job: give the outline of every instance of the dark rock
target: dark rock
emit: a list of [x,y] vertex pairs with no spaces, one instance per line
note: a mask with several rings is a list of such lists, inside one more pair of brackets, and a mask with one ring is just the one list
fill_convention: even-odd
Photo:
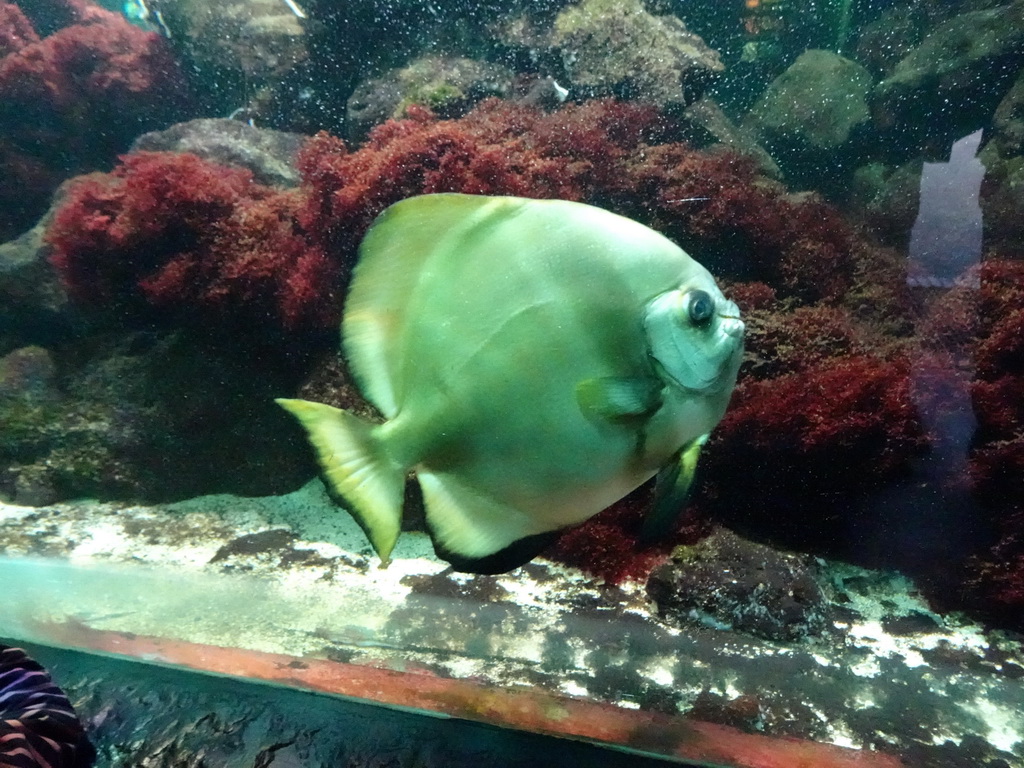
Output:
[[16,239],[0,245],[0,354],[23,344],[48,344],[72,335],[73,324],[67,295],[56,274],[48,262],[49,247],[43,241],[46,228],[61,197],[59,192],[54,205],[34,227]]
[[686,139],[693,145],[699,147],[721,146],[749,156],[756,160],[760,171],[770,178],[781,179],[782,173],[778,165],[772,157],[746,128],[735,124],[712,98],[706,96],[687,107],[684,113],[686,124]]
[[1006,6],[961,14],[939,25],[895,67],[893,74],[877,85],[872,96],[872,108],[875,126],[885,136],[887,148],[900,148],[911,156],[921,150],[945,152],[953,141],[988,125],[998,104],[1012,85],[1024,62],[1024,0],[1017,0]]
[[876,76],[885,77],[891,74],[900,60],[909,54],[922,40],[925,30],[925,19],[919,9],[911,7],[894,7],[885,11],[874,21],[864,26],[858,38],[855,58]]
[[656,16],[646,11],[639,0],[584,0],[560,12],[555,21],[549,45],[559,51],[575,97],[611,96],[652,103],[669,112],[679,111],[701,97],[707,85],[725,69],[717,52],[709,47],[678,18],[670,15]]
[[0,397],[25,396],[35,400],[49,395],[54,383],[55,369],[53,358],[46,349],[36,346],[30,346],[13,351],[0,359]]
[[11,500],[15,505],[37,507],[46,506],[59,500],[60,494],[54,483],[53,473],[46,466],[34,465],[27,467],[13,466],[7,474],[11,482],[12,488],[10,495]]
[[0,492],[25,504],[76,498],[171,500],[218,492],[262,495],[295,489],[313,472],[301,436],[272,398],[295,388],[294,374],[262,366],[260,376],[252,375],[254,361],[241,362],[228,351],[201,347],[180,335],[136,333],[94,337],[70,354],[58,355],[59,381],[42,396],[35,392],[42,384],[17,388],[0,397]]
[[989,140],[978,156],[987,169],[981,199],[986,241],[988,245],[1007,243],[1012,249],[1024,236],[1024,216],[1020,215],[1024,207],[1024,73],[1022,73],[995,110]]
[[868,99],[873,82],[870,74],[859,64],[826,50],[809,50],[802,54],[785,72],[772,82],[746,117],[745,124],[758,136],[781,167],[789,180],[801,185],[822,184],[826,187],[839,188],[845,186],[845,180],[856,168],[870,118]]
[[279,553],[285,550],[289,550],[296,537],[292,532],[286,529],[271,529],[237,537],[220,548],[211,559],[209,563],[216,563],[237,556],[249,556]]
[[59,495],[54,485],[53,470],[44,463],[25,465],[34,451],[40,450],[48,440],[46,418],[53,413],[60,396],[56,388],[54,361],[49,352],[41,347],[30,346],[18,349],[0,358],[0,456],[0,495],[22,506],[41,506],[57,501]]
[[913,612],[907,615],[883,619],[882,626],[884,631],[893,635],[908,635],[940,631],[940,626],[933,616],[919,612]]
[[886,244],[902,247],[908,247],[912,228],[918,214],[920,198],[920,182],[924,162],[916,159],[894,170],[877,164],[860,168],[855,177],[857,194],[863,207],[863,215],[877,236]]
[[161,21],[166,27],[169,42],[189,64],[204,98],[218,114],[231,104],[240,106],[257,91],[277,83],[308,58],[306,24],[286,3],[279,0],[224,0],[211,4],[203,0],[160,0]]
[[425,106],[442,118],[458,118],[485,97],[506,97],[511,90],[513,76],[511,71],[500,65],[464,58],[428,56],[414,60],[406,67],[391,70],[380,76],[365,81],[358,85],[348,101],[346,127],[348,138],[354,141],[363,141],[371,128],[390,118],[402,118],[410,105]]
[[994,113],[992,124],[992,144],[998,148],[1000,154],[1006,157],[1024,155],[1024,73],[1022,73],[999,104]]
[[671,561],[655,569],[647,584],[647,592],[657,605],[659,614],[671,624],[684,625],[696,621],[720,628],[727,628],[775,640],[797,640],[822,634],[829,624],[829,610],[825,595],[815,579],[815,567],[811,558],[779,552],[768,547],[748,541],[724,529],[720,529],[696,545],[678,547],[673,553]]
[[527,78],[519,83],[522,87],[519,93],[517,100],[520,104],[541,109],[546,111],[550,111],[557,108],[566,101],[569,92],[552,77],[545,77]]
[[132,144],[132,151],[163,151],[195,154],[204,159],[225,165],[245,168],[251,171],[258,183],[274,186],[293,187],[299,184],[299,175],[295,165],[295,157],[305,138],[301,135],[253,127],[242,121],[223,119],[197,119],[175,125],[165,130],[143,134]]

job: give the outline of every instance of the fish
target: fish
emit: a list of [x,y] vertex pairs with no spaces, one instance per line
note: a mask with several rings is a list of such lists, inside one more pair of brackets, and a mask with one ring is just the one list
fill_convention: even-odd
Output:
[[578,525],[657,475],[659,490],[642,532],[647,539],[668,530],[689,492],[700,450],[727,408],[743,354],[744,326],[737,306],[723,295],[709,272],[671,240],[635,220],[580,202],[443,193],[406,198],[381,212],[361,242],[341,324],[342,348],[358,388],[386,419],[377,425],[333,406],[299,399],[275,400],[301,423],[318,459],[326,486],[361,526],[385,567],[400,535],[406,476],[413,473],[422,493],[426,526],[437,555],[459,572],[503,574],[533,559],[565,529]]

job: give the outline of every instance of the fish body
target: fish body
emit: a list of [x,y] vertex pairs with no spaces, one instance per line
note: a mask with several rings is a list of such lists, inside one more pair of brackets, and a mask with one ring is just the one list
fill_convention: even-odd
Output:
[[413,469],[423,491],[427,524],[438,554],[463,571],[501,572],[529,560],[559,530],[582,522],[680,459],[684,449],[702,440],[724,414],[742,355],[743,325],[736,307],[722,296],[709,273],[677,246],[646,226],[598,208],[574,202],[445,194],[406,199],[382,213],[362,243],[342,326],[344,350],[361,390],[388,420],[374,427],[336,408],[295,400],[278,401],[305,425],[332,490],[345,501],[385,563],[399,534],[404,476]]

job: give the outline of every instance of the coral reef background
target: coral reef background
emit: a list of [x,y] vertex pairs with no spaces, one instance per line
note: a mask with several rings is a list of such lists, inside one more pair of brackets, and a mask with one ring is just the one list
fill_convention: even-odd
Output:
[[[643,579],[680,544],[693,545],[719,524],[764,543],[911,573],[939,608],[963,608],[1007,628],[1024,629],[1024,296],[1024,183],[1024,4],[853,3],[845,22],[833,10],[798,14],[795,3],[713,12],[676,3],[527,2],[430,12],[421,4],[309,3],[304,21],[285,7],[227,2],[217,13],[244,6],[245,22],[200,23],[194,2],[154,1],[168,28],[143,30],[85,0],[0,3],[0,240],[0,292],[0,494],[20,504],[43,504],[74,497],[167,500],[214,492],[281,493],[298,487],[314,470],[298,436],[271,404],[271,397],[294,394],[365,410],[336,353],[336,330],[357,245],[372,219],[390,204],[416,193],[451,191],[582,200],[631,216],[675,239],[723,281],[748,321],[748,352],[732,406],[705,451],[699,490],[672,539],[646,548],[635,539],[650,488],[644,488],[561,540],[550,555],[607,580]],[[909,280],[907,253],[924,164],[944,160],[954,140],[982,128],[984,249],[955,281],[933,285]],[[964,419],[975,422],[966,440],[958,438]],[[628,42],[651,40],[647,55]]]

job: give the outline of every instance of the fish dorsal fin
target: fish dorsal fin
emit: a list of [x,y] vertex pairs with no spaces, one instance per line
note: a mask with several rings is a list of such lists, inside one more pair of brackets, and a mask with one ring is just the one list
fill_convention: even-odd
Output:
[[362,391],[386,417],[391,418],[397,413],[402,386],[402,331],[407,328],[406,314],[414,291],[428,273],[430,259],[446,252],[443,244],[446,238],[455,237],[493,210],[522,202],[516,198],[501,198],[445,193],[409,198],[393,205],[380,215],[362,241],[343,320],[343,340],[345,353]]

